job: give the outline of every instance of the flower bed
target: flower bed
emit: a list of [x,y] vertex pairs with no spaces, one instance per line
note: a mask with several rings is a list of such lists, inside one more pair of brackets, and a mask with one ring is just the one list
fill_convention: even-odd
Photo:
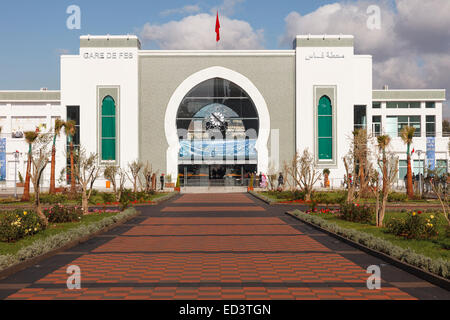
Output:
[[5,242],[14,242],[27,236],[31,236],[38,233],[45,228],[40,218],[36,213],[32,211],[15,210],[13,211],[7,212],[0,215],[0,241]]
[[[337,220],[330,220],[331,217],[323,217],[313,214],[307,214],[300,211],[296,210],[288,213],[306,222],[317,226],[337,235],[341,236],[376,251],[390,256],[402,262],[404,262],[450,280],[450,261],[440,258],[433,258],[418,253],[413,250],[407,245],[411,243],[417,245],[417,241],[412,243],[411,240],[402,240],[394,235],[386,235],[376,227],[367,225],[361,225],[364,231],[357,230],[358,224],[345,221],[341,223]],[[394,241],[402,245],[399,246],[393,243]]]
[[[138,213],[132,208],[116,214],[105,214],[105,216],[99,215],[92,215],[84,216],[81,223],[68,223],[66,229],[48,229],[39,234],[33,236],[22,240],[28,245],[11,250],[9,254],[5,254],[5,252],[1,252],[0,259],[0,271],[30,259],[35,258],[62,247],[88,237],[113,225],[134,217]],[[3,244],[5,245],[18,247],[19,244]],[[0,242],[0,249],[2,244]]]

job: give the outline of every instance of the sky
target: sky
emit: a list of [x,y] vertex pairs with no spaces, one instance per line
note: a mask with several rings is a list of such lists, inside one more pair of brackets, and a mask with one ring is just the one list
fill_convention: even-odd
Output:
[[[64,54],[77,54],[79,49],[79,36],[88,34],[95,35],[135,34],[139,36],[145,49],[215,49],[215,17],[218,10],[221,21],[221,36],[220,49],[290,49],[296,34],[353,34],[355,38],[355,53],[373,55],[373,89],[378,89],[387,83],[391,89],[446,89],[450,93],[450,0],[349,0],[345,1],[313,0],[208,0],[168,0],[162,1],[140,0],[114,1],[108,0],[13,0],[2,0],[0,6],[0,90],[25,90],[42,88],[59,89],[59,55]],[[69,5],[78,5],[81,11],[81,30],[69,30],[65,24],[70,15],[66,12]],[[374,5],[380,9],[379,28],[368,28],[367,21],[374,12],[367,9]],[[445,103],[444,116],[450,120],[450,103]]]

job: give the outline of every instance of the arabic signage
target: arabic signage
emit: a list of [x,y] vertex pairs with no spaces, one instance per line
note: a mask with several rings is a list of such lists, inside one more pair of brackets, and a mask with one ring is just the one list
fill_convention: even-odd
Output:
[[7,139],[3,138],[1,139],[0,140],[0,181],[5,181],[6,179],[6,140]]
[[337,54],[333,52],[329,51],[325,52],[323,51],[319,53],[313,52],[312,54],[306,55],[305,60],[322,59],[341,59],[345,58],[345,55],[343,54]]
[[435,138],[433,137],[428,137],[427,140],[427,168],[429,168],[431,170],[435,170]]
[[256,140],[249,140],[192,140],[194,141],[184,140],[180,141],[180,146],[181,144],[179,155],[180,160],[190,160],[193,158],[199,160],[223,160],[224,158],[233,160],[236,156],[238,159],[257,160]]

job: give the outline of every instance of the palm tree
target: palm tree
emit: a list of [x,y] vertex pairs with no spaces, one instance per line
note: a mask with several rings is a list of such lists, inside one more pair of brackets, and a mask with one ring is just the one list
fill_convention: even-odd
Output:
[[387,167],[386,148],[389,146],[391,139],[389,135],[382,135],[377,137],[378,147],[381,153],[382,153],[383,173],[382,172],[383,180],[382,192],[383,198],[381,208],[379,208],[379,194],[377,190],[376,216],[376,225],[379,227],[383,225],[384,216],[385,212],[385,207],[388,194],[388,187],[389,185]]
[[74,149],[73,142],[73,138],[76,133],[76,129],[75,125],[76,125],[75,121],[71,120],[64,123],[65,131],[66,135],[68,138],[70,146],[70,158],[71,166],[70,170],[71,178],[71,191],[72,195],[75,194],[75,190],[76,186],[75,184],[74,163],[74,152],[73,154]]
[[64,125],[64,121],[60,120],[61,119],[56,119],[55,123],[54,132],[53,144],[52,148],[51,167],[50,189],[49,193],[51,194],[55,194],[56,192],[55,184],[55,180],[56,152],[56,139],[59,135],[60,137],[60,132]]
[[409,199],[412,199],[414,195],[413,191],[412,178],[411,157],[410,149],[416,129],[414,127],[406,126],[401,130],[401,137],[405,144],[407,144],[407,194]]
[[38,137],[39,131],[37,128],[36,131],[29,131],[24,133],[26,142],[29,144],[28,158],[26,176],[25,184],[24,188],[24,192],[21,200],[25,202],[30,200],[30,181],[31,177],[30,173],[32,161],[32,145]]

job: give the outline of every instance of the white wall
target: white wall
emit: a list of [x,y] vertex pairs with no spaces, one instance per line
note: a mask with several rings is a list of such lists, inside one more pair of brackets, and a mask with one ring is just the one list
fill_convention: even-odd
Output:
[[[354,105],[366,105],[368,111],[372,101],[372,56],[362,56],[354,55],[353,47],[299,47],[295,50],[297,55],[296,78],[296,92],[297,96],[296,119],[297,126],[296,139],[296,148],[299,153],[308,148],[311,153],[315,151],[315,128],[314,109],[318,107],[314,103],[314,86],[336,86],[336,126],[335,138],[336,142],[335,165],[319,165],[320,169],[328,168],[331,172],[330,179],[335,187],[339,187],[345,174],[345,170],[342,159],[349,150],[349,142],[354,126]],[[327,58],[327,52],[341,56],[341,58]],[[314,56],[321,57],[324,52],[324,58],[314,58]]]
[[[75,105],[80,106],[80,123],[81,127],[80,144],[89,152],[98,152],[98,141],[99,131],[97,109],[97,86],[103,86],[120,87],[119,116],[120,125],[119,132],[119,156],[120,166],[125,168],[128,163],[138,158],[138,99],[139,95],[138,86],[138,48],[80,48],[80,55],[66,56],[61,56],[61,105],[66,106]],[[105,55],[114,54],[118,57],[125,52],[132,53],[132,58],[102,59],[86,59],[85,55],[100,53]],[[100,187],[105,187],[105,181],[101,178],[96,185]]]
[[[28,152],[28,145],[24,138],[12,138],[11,131],[34,131],[38,125],[46,124],[46,131],[52,130],[56,118],[64,118],[66,113],[65,108],[60,106],[59,104],[42,102],[13,102],[11,103],[0,103],[0,115],[1,113],[0,125],[2,128],[1,138],[6,138],[6,156],[7,168],[6,177],[7,181],[4,187],[9,188],[14,187],[15,171],[15,164],[14,153],[18,150],[20,154],[17,166],[17,182],[19,181],[18,174],[20,172],[25,180],[26,173]],[[64,167],[66,162],[65,155],[65,148],[66,144],[64,135],[61,135],[56,142],[56,179],[59,179],[59,174]],[[42,186],[46,189],[50,184],[50,163],[44,173],[44,178]]]

